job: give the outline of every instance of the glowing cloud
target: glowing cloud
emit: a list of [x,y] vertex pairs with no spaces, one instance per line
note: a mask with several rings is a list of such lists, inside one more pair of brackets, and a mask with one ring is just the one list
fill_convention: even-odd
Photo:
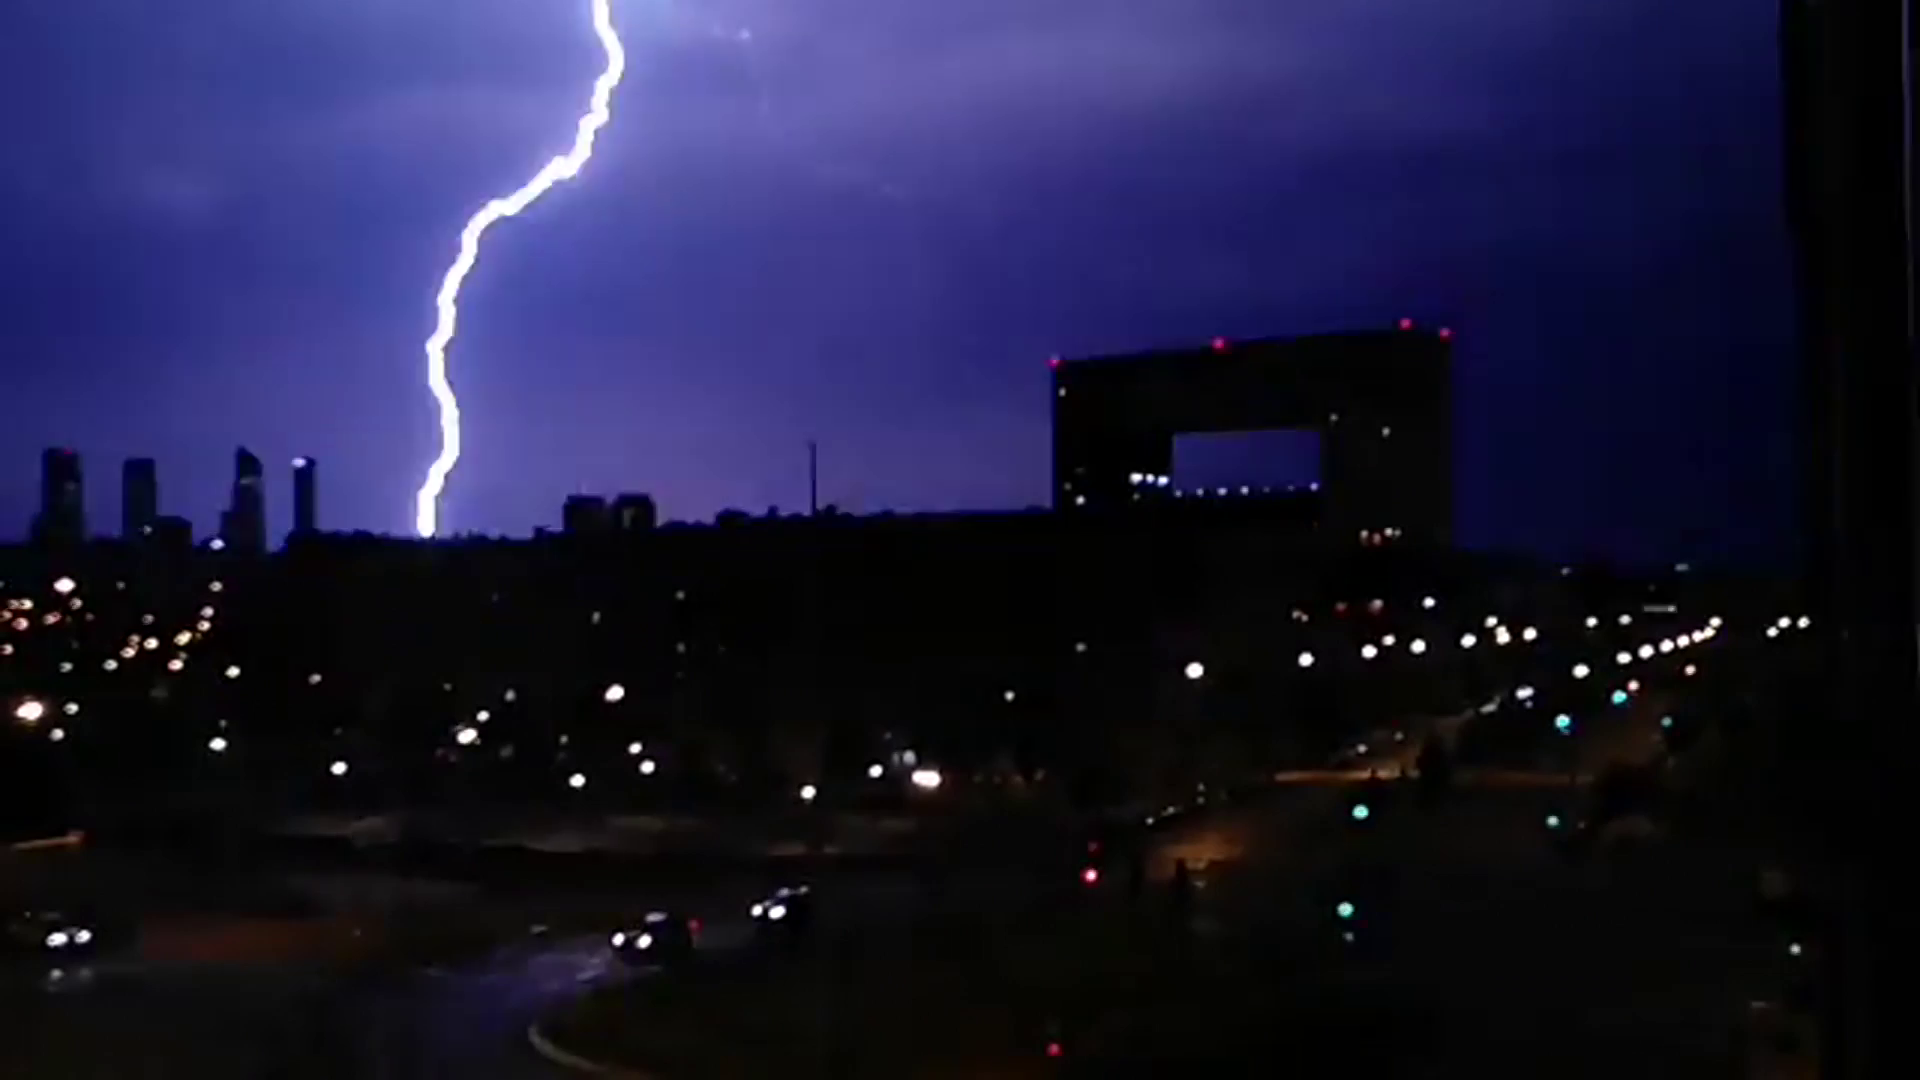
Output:
[[438,530],[438,500],[461,453],[460,407],[447,375],[447,350],[457,331],[459,292],[477,260],[481,239],[492,224],[520,213],[559,183],[576,177],[592,157],[597,134],[610,122],[613,93],[626,72],[626,53],[612,20],[611,0],[590,0],[593,26],[606,55],[606,67],[596,80],[587,112],[578,120],[574,144],[566,154],[553,158],[526,184],[509,195],[493,199],[469,220],[462,232],[458,256],[446,274],[437,297],[437,325],[425,345],[428,386],[438,405],[441,447],[416,495],[416,532],[422,537],[433,537]]

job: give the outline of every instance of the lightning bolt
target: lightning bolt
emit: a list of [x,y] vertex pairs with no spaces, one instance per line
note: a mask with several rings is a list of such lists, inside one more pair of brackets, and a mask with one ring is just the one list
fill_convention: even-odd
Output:
[[438,528],[438,500],[461,453],[460,409],[447,375],[447,349],[457,332],[459,292],[478,259],[480,243],[487,230],[502,219],[516,216],[558,184],[576,177],[592,157],[597,134],[610,122],[612,97],[626,70],[626,52],[613,23],[610,0],[589,0],[594,30],[606,55],[606,66],[594,84],[588,111],[577,121],[575,141],[570,151],[549,161],[529,182],[509,195],[491,200],[468,221],[462,232],[458,256],[445,275],[437,297],[437,325],[425,345],[428,386],[438,406],[441,448],[416,495],[416,531],[422,538],[433,538]]

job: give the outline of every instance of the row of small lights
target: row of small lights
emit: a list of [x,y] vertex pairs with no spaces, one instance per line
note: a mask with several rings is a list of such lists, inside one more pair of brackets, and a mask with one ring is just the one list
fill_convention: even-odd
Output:
[[[1723,623],[1716,615],[1707,626],[1680,636],[1642,644],[1636,652],[1642,661],[1711,639]],[[45,717],[45,704],[30,698],[16,707],[15,718],[31,726]],[[915,786],[930,790],[940,786],[938,770],[916,769],[910,777]],[[1488,616],[1486,623],[1496,645],[1510,644],[1513,634],[1494,616]],[[1787,628],[1809,628],[1811,619],[1783,617],[1766,632],[1771,638]],[[455,742],[462,746],[475,746],[480,740],[478,728],[463,725],[455,730]],[[627,691],[616,682],[603,691],[603,700],[612,705],[624,700]],[[1205,664],[1193,660],[1182,669],[1187,679],[1196,681],[1206,676]],[[74,592],[78,584],[64,576],[53,583],[55,592],[65,597]],[[337,759],[328,766],[331,775],[342,778],[351,770],[345,759]],[[210,738],[209,750],[223,754],[231,744],[223,735]],[[211,606],[202,608],[196,630],[203,633],[210,629]],[[1426,640],[1416,637],[1409,642],[1409,651],[1418,656],[1427,652]],[[1317,660],[1311,651],[1302,651],[1296,659],[1301,668],[1311,668]],[[638,764],[642,775],[652,775],[657,769],[657,761],[646,757]],[[575,772],[568,777],[568,785],[576,790],[586,787],[586,775]],[[1363,660],[1379,656],[1379,647],[1370,642],[1359,647]],[[1478,645],[1478,636],[1469,630],[1459,640],[1463,650]],[[1591,666],[1577,662],[1571,671],[1576,679],[1585,679],[1591,672]],[[1623,666],[1633,663],[1635,653],[1624,650],[1616,654],[1616,662]],[[812,802],[818,789],[810,783],[801,788],[802,801]],[[1529,626],[1522,629],[1520,638],[1530,643],[1538,638],[1537,628]],[[157,638],[129,639],[150,651],[158,648]],[[32,610],[31,599],[8,601],[12,610]],[[628,745],[629,755],[640,756],[644,746],[637,741]],[[170,661],[169,669],[177,672],[184,664],[184,654]],[[239,678],[240,666],[230,664],[225,673],[229,679]],[[1431,595],[1422,599],[1421,608],[1431,611],[1437,603]],[[78,714],[78,703],[68,702],[62,707],[67,715]],[[1370,613],[1379,614],[1384,603],[1376,599],[1367,606]],[[183,630],[175,639],[176,645],[198,636]],[[869,767],[870,779],[884,774],[884,768],[877,764]],[[64,731],[56,728],[49,733],[54,742],[64,740]],[[1382,637],[1381,646],[1392,647],[1396,642],[1394,634]],[[1598,627],[1598,616],[1589,616],[1585,622],[1589,629]],[[120,653],[124,659],[132,656],[136,645],[130,644]],[[475,720],[484,724],[491,714],[481,709]],[[316,673],[308,675],[308,685],[318,685],[321,677]],[[1531,696],[1531,687],[1523,687],[1518,695],[1523,700]],[[1618,616],[1619,625],[1631,625],[1631,615]],[[221,592],[221,582],[209,582],[209,591]],[[1004,691],[1005,701],[1014,701],[1015,691]],[[1085,652],[1085,643],[1076,643],[1076,651]],[[1686,674],[1694,674],[1694,665],[1688,664]],[[513,690],[506,691],[507,701],[513,700]],[[142,622],[152,623],[152,615],[145,615]],[[76,609],[80,606],[77,596],[71,601]]]

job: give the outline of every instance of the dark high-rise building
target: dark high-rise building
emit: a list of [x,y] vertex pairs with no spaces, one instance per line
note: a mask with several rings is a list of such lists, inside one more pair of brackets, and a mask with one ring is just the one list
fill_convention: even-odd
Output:
[[243,446],[235,452],[235,474],[230,505],[222,520],[221,536],[228,547],[240,551],[256,553],[265,550],[266,542],[263,466],[260,459]]
[[612,524],[615,529],[622,532],[635,532],[651,530],[657,525],[657,508],[652,498],[645,494],[629,493],[617,496],[612,505]]
[[35,539],[42,542],[77,543],[85,538],[85,527],[81,462],[77,452],[63,448],[52,448],[44,451],[42,459],[40,504],[31,532]]
[[157,464],[152,458],[129,458],[122,464],[121,501],[122,512],[121,535],[126,540],[137,540],[150,535],[159,511]]
[[301,456],[293,460],[294,480],[294,515],[293,532],[297,535],[306,535],[317,531],[317,463],[313,458]]
[[1447,545],[1452,532],[1451,333],[1445,329],[1421,330],[1404,320],[1398,330],[1321,335],[1287,340],[1216,341],[1199,348],[1053,362],[1053,462],[1055,507],[1067,511],[1113,511],[1152,498],[1228,493],[1181,490],[1174,482],[1174,441],[1184,435],[1296,430],[1316,433],[1322,470],[1319,498],[1323,525],[1357,539],[1405,536],[1421,543]]
[[598,535],[604,533],[610,524],[608,503],[604,497],[595,495],[577,495],[568,497],[563,506],[563,531],[569,535]]

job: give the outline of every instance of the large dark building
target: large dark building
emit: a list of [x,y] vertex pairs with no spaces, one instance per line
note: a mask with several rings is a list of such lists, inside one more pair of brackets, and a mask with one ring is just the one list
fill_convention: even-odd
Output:
[[68,544],[81,542],[85,537],[82,470],[79,455],[71,449],[49,448],[42,455],[40,506],[33,523],[32,535],[39,542]]
[[1202,494],[1170,487],[1176,437],[1187,434],[1297,430],[1317,432],[1321,446],[1321,525],[1339,534],[1400,537],[1427,544],[1447,545],[1452,533],[1452,472],[1450,332],[1417,330],[1405,322],[1400,331],[1330,334],[1288,340],[1214,341],[1210,347],[1053,362],[1053,499],[1059,509],[1097,511],[1165,497]]
[[294,481],[294,513],[293,534],[306,535],[317,531],[317,462],[309,457],[302,456],[293,460]]
[[562,519],[563,532],[576,536],[599,535],[607,532],[610,522],[608,501],[602,496],[594,495],[575,495],[567,498],[563,506]]
[[121,531],[122,539],[136,541],[151,535],[159,510],[157,464],[153,458],[130,458],[123,462],[121,500],[122,512]]
[[243,446],[235,452],[235,472],[230,505],[223,517],[220,534],[226,545],[239,551],[255,553],[265,550],[266,544],[263,467],[260,459]]

